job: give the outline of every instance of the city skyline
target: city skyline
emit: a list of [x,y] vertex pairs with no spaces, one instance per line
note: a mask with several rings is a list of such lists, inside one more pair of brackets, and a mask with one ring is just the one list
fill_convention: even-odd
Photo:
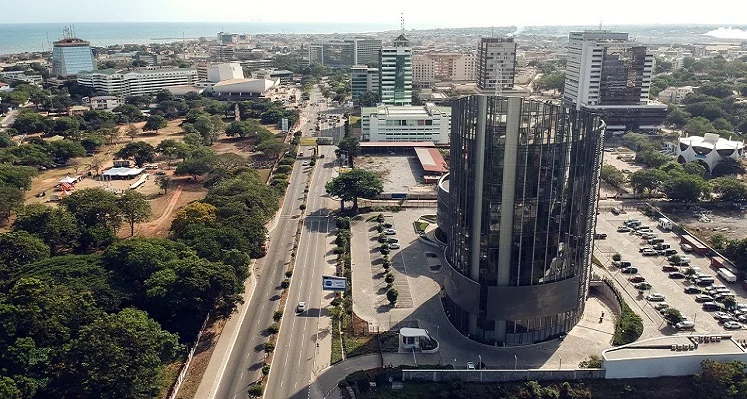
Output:
[[[487,5],[474,1],[460,4],[459,8],[451,8],[446,14],[439,8],[422,7],[417,3],[412,2],[404,4],[393,0],[384,0],[379,7],[372,8],[364,14],[357,13],[331,12],[346,9],[347,4],[337,0],[329,0],[312,3],[290,0],[282,11],[270,3],[233,3],[230,9],[217,7],[209,8],[199,7],[199,3],[193,0],[182,1],[170,0],[155,2],[136,0],[126,3],[113,3],[104,8],[92,0],[77,0],[75,6],[60,8],[52,0],[42,0],[31,3],[12,0],[6,3],[0,23],[154,22],[212,22],[327,23],[339,22],[342,16],[349,23],[389,23],[399,25],[400,13],[404,14],[406,28],[496,26],[588,25],[609,24],[708,24],[745,26],[740,13],[723,12],[734,4],[727,0],[716,0],[694,13],[690,8],[676,8],[665,2],[649,2],[642,0],[631,0],[613,13],[609,13],[590,0],[577,1],[569,7],[569,3],[538,0],[532,8],[544,11],[527,13],[522,3],[506,3]],[[57,12],[51,13],[44,12],[54,7]],[[477,14],[472,11],[479,8],[483,11]]]

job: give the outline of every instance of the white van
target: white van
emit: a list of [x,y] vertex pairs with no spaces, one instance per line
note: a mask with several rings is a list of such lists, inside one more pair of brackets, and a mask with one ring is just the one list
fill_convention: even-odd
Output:
[[736,282],[736,276],[728,270],[724,268],[719,268],[717,272],[717,274],[721,276],[724,280],[730,283],[732,283]]
[[685,252],[691,252],[692,250],[692,246],[684,243],[680,245],[682,250]]

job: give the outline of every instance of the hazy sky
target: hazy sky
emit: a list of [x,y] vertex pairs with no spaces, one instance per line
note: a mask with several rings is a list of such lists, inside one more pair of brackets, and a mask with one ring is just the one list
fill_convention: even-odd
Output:
[[213,1],[205,0],[127,0],[120,1],[93,0],[0,0],[0,23],[58,22],[63,23],[96,22],[182,22],[190,21],[217,22],[338,22],[399,24],[400,12],[404,12],[407,28],[436,27],[575,25],[622,24],[741,24],[747,23],[747,3],[742,0],[714,0],[696,3],[692,0],[499,0],[419,1],[385,0],[365,1],[335,0],[288,0],[278,1],[256,0]]

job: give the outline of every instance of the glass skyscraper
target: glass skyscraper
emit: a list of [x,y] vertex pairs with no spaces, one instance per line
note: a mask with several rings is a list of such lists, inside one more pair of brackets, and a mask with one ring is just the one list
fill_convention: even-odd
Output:
[[402,34],[394,40],[393,46],[382,47],[380,54],[379,81],[379,87],[380,101],[386,105],[400,105],[409,106],[412,102],[412,49],[408,40]]
[[63,77],[74,76],[81,72],[97,70],[89,42],[74,38],[66,38],[54,43],[53,49],[52,74]]
[[589,112],[521,98],[478,95],[457,99],[452,109],[450,172],[439,183],[438,223],[441,237],[447,241],[444,292],[444,306],[451,321],[460,330],[481,342],[517,345],[542,341],[566,332],[577,323],[583,312],[590,271],[605,125],[597,116]]

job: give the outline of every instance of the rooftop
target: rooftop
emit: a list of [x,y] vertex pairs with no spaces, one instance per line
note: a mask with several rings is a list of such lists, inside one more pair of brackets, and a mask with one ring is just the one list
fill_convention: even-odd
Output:
[[432,142],[360,142],[360,147],[365,148],[388,147],[435,147],[435,144]]
[[734,141],[722,138],[716,134],[707,133],[703,137],[697,136],[684,137],[679,139],[679,142],[693,146],[702,147],[719,150],[736,149],[744,147],[744,143],[740,141]]
[[729,335],[718,336],[674,335],[648,339],[609,349],[602,351],[603,359],[608,360],[685,356],[694,355],[745,354],[745,349]]
[[439,150],[434,148],[415,148],[416,154],[425,172],[436,173],[444,173],[448,172],[447,165]]
[[366,115],[379,114],[391,116],[402,115],[406,115],[411,116],[415,115],[426,116],[431,116],[435,114],[451,115],[451,107],[442,107],[436,106],[432,103],[427,103],[423,106],[389,106],[381,104],[376,107],[361,107],[361,116]]
[[67,38],[54,42],[54,46],[57,47],[67,47],[86,46],[90,45],[90,42],[86,41],[76,38]]

